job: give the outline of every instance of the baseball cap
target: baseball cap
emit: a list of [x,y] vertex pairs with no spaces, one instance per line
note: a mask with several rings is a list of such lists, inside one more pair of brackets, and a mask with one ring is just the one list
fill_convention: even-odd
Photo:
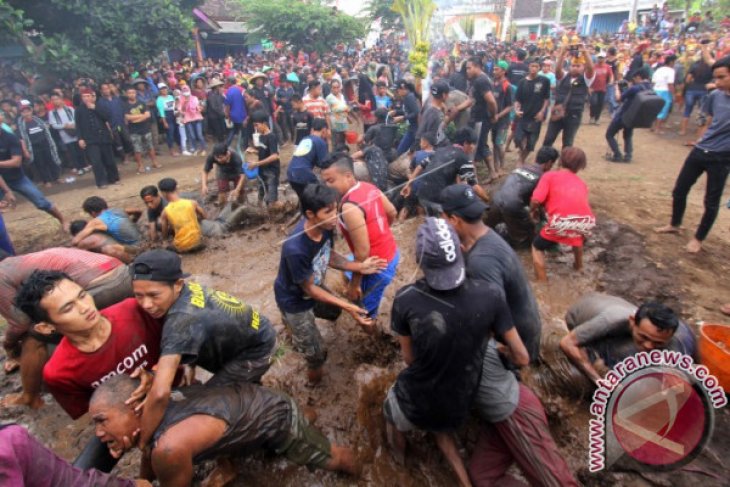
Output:
[[129,267],[132,280],[140,280],[166,282],[174,282],[179,279],[188,277],[191,275],[182,272],[181,265],[181,260],[178,254],[167,250],[159,249],[155,249],[144,252],[136,257]]
[[460,286],[465,280],[465,267],[459,239],[453,228],[443,219],[432,217],[428,217],[418,230],[416,238],[416,244],[417,260],[424,273],[426,281],[432,289],[444,291],[454,289]]
[[442,80],[437,80],[439,81],[434,82],[431,88],[431,92],[432,96],[439,97],[445,94],[448,94],[450,90],[448,83]]
[[32,104],[29,100],[25,99],[24,99],[19,102],[19,105],[21,109],[26,108],[32,108]]
[[497,66],[506,71],[507,70],[509,69],[509,63],[508,63],[504,60],[500,60],[497,62]]
[[161,82],[157,84],[157,88],[159,89],[168,88],[168,85],[165,83],[163,82]]
[[478,198],[471,187],[465,184],[454,184],[443,189],[440,194],[440,200],[443,211],[449,214],[454,214],[469,220],[472,220],[480,217],[488,207],[485,203]]

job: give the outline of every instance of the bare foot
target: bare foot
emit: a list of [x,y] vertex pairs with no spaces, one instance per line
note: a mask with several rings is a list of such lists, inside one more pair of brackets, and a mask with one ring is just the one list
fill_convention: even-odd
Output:
[[693,239],[689,241],[686,247],[686,250],[691,253],[697,253],[701,251],[702,249],[702,242],[698,240],[694,237]]
[[201,484],[202,487],[222,487],[234,480],[237,474],[236,470],[229,458],[217,458],[217,464],[213,471],[206,477]]
[[720,311],[724,314],[730,316],[730,303],[729,303],[720,307]]
[[332,458],[325,467],[329,470],[333,470],[345,472],[358,477],[360,473],[360,466],[354,451],[350,448],[332,444],[331,449],[331,454]]
[[664,234],[678,234],[681,232],[681,228],[670,225],[665,226],[654,229],[655,233]]
[[19,361],[15,359],[11,358],[7,358],[5,361],[4,366],[4,370],[6,374],[9,374],[19,369],[20,365]]
[[23,393],[17,393],[15,394],[9,394],[0,400],[0,407],[6,407],[26,406],[32,409],[39,409],[44,405],[44,401],[39,395],[33,396]]
[[318,415],[315,409],[310,407],[304,406],[300,407],[300,408],[302,415],[306,418],[309,423],[313,423],[317,420]]

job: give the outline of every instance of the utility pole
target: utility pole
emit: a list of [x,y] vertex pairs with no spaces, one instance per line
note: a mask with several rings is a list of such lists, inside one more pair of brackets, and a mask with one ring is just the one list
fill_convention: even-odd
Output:
[[629,22],[637,22],[637,18],[638,0],[632,0],[632,7],[630,13]]
[[563,0],[557,0],[555,16],[555,22],[556,26],[561,24],[562,11],[563,5]]
[[543,18],[544,12],[544,0],[541,0],[540,5],[540,17],[538,29],[538,37],[541,37],[542,35]]

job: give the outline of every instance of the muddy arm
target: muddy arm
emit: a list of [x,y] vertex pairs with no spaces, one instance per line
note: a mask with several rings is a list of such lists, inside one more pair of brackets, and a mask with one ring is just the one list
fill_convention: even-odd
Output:
[[579,345],[575,331],[571,331],[570,333],[561,339],[560,344],[561,349],[572,363],[592,381],[596,383],[602,378],[595,369],[592,364],[585,349]]

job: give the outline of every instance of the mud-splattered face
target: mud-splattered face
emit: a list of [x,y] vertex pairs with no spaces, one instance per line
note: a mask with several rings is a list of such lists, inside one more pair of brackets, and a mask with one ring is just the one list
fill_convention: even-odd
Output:
[[140,306],[151,316],[158,319],[164,317],[167,312],[177,299],[181,292],[184,281],[180,280],[174,283],[161,282],[144,280],[133,280],[133,290],[135,298]]
[[643,351],[650,351],[656,349],[662,349],[667,347],[674,334],[674,330],[664,330],[657,327],[647,318],[642,319],[638,324],[632,316],[630,321],[632,336],[637,347]]
[[124,438],[125,436],[131,440],[134,436],[135,431],[139,428],[140,423],[139,418],[131,407],[127,407],[123,410],[107,404],[102,400],[91,402],[89,410],[95,429],[95,434],[110,450],[125,451]]

